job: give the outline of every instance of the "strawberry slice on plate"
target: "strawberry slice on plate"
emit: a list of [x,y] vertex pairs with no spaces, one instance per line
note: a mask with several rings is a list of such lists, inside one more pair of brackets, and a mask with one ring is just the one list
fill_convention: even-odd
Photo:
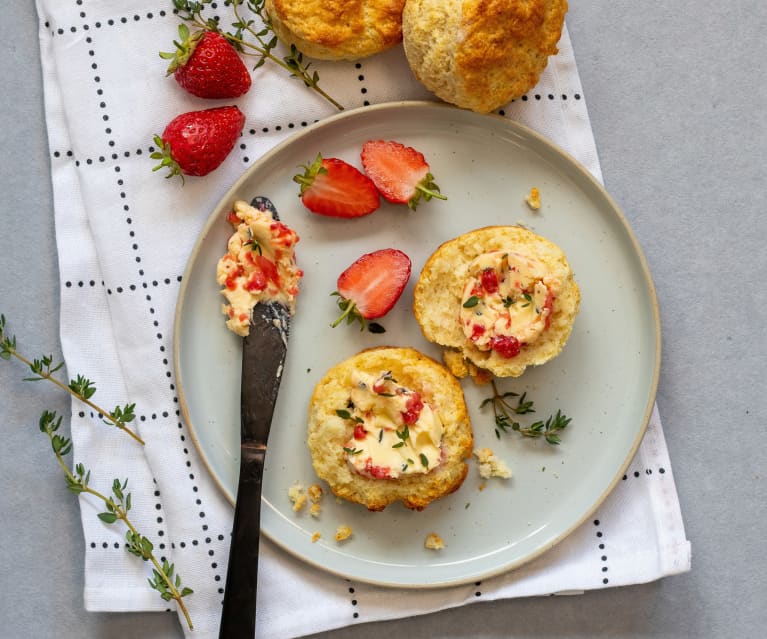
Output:
[[304,165],[305,173],[294,175],[293,180],[300,185],[300,197],[304,205],[311,211],[318,214],[331,217],[352,218],[367,215],[378,209],[380,204],[379,194],[372,180],[353,166],[338,158],[324,158],[319,154],[311,165]]
[[446,196],[441,194],[423,154],[412,147],[406,146],[396,141],[370,140],[363,145],[361,158],[364,169],[382,196],[387,200],[394,203],[407,203],[408,207],[415,210],[421,199],[428,200],[435,198],[446,200]]
[[363,255],[354,262],[337,278],[337,290],[333,294],[339,296],[338,305],[343,314],[330,326],[338,326],[344,319],[349,323],[360,321],[362,331],[367,325],[367,320],[379,318],[388,313],[398,300],[407,284],[411,273],[411,261],[405,253],[397,249],[387,248]]

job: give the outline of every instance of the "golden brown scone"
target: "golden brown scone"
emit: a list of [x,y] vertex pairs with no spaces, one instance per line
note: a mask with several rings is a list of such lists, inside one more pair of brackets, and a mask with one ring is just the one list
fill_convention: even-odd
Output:
[[275,33],[284,44],[293,44],[308,57],[329,60],[354,60],[377,54],[402,41],[401,16],[405,0],[266,0],[265,7]]
[[[409,509],[420,510],[434,500],[457,490],[465,479],[468,469],[465,460],[472,454],[473,434],[460,383],[439,363],[412,348],[380,347],[363,351],[332,367],[314,389],[309,408],[307,441],[316,475],[326,481],[336,496],[361,504],[373,511],[379,511],[399,500]],[[404,412],[415,410],[407,419]]]
[[518,377],[528,366],[542,364],[559,354],[570,334],[580,301],[580,292],[564,253],[555,244],[525,228],[517,226],[491,226],[472,231],[444,243],[427,259],[414,289],[414,313],[426,339],[445,347],[445,363],[457,377],[468,374],[482,382],[486,381],[485,371],[499,377]]
[[556,53],[568,5],[566,0],[407,0],[403,13],[403,44],[410,67],[418,80],[444,101],[482,113],[490,112],[523,95],[537,84],[550,56]]

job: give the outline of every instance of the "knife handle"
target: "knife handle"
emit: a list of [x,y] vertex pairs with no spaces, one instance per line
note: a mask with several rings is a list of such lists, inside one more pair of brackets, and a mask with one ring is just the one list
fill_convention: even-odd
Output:
[[233,527],[219,636],[220,639],[254,639],[256,623],[256,609],[260,523],[260,514],[265,447],[249,447],[243,446],[237,497],[236,502]]

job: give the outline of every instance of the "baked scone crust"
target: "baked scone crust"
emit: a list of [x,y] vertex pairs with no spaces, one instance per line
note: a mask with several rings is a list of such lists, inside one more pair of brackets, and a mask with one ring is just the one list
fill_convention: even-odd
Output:
[[[421,510],[434,500],[458,490],[469,471],[465,460],[472,455],[473,436],[469,417],[460,383],[444,366],[413,348],[379,347],[363,351],[333,366],[315,387],[310,402],[308,418],[307,441],[315,471],[320,478],[326,481],[336,496],[361,504],[373,511],[379,511],[399,500],[408,509]],[[396,479],[373,479],[361,475],[349,468],[343,448],[353,433],[354,423],[337,416],[336,410],[347,406],[354,369],[373,374],[390,370],[399,384],[419,392],[438,414],[444,426],[442,443],[443,459],[441,464],[426,474],[403,475]]]
[[[580,290],[563,251],[552,242],[523,227],[517,226],[490,226],[472,231],[444,243],[429,257],[422,270],[414,289],[414,314],[426,339],[447,348],[444,359],[448,367],[456,376],[477,375],[476,366],[481,382],[484,370],[498,377],[518,377],[530,366],[543,364],[559,354],[570,335],[580,304]],[[479,255],[494,250],[515,251],[538,259],[554,272],[561,274],[562,289],[553,301],[550,323],[545,332],[532,344],[522,346],[520,353],[513,358],[505,358],[494,351],[480,351],[464,334],[459,321],[463,290],[470,263]]]
[[405,0],[266,0],[265,7],[275,33],[287,45],[293,44],[308,57],[328,60],[355,60],[379,53],[401,42],[402,38],[401,21]]
[[441,99],[461,107],[484,113],[492,111],[523,95],[537,84],[550,56],[556,54],[568,6],[566,0],[407,0],[402,16],[403,43],[407,59],[416,78]]

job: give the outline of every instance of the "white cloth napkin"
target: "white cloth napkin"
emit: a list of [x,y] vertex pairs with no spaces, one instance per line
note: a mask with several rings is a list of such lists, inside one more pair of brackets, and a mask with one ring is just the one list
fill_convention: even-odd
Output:
[[[113,478],[130,478],[134,521],[196,592],[185,600],[195,623],[194,636],[217,636],[233,511],[207,473],[180,417],[172,363],[172,322],[181,273],[204,221],[225,191],[252,161],[295,131],[335,112],[334,108],[269,63],[255,72],[252,90],[236,102],[248,117],[241,143],[214,175],[179,186],[151,173],[151,139],[177,113],[213,105],[183,92],[168,78],[158,51],[169,50],[179,23],[168,0],[66,2],[37,0],[61,283],[61,340],[69,375],[82,373],[97,382],[97,396],[107,408],[135,401],[143,448],[115,429],[104,427],[81,404],[73,403],[74,462],[82,461],[92,472],[91,484],[108,492]],[[644,441],[628,472],[593,518],[551,551],[514,572],[479,583],[431,591],[401,591],[352,582],[315,570],[264,540],[261,549],[258,636],[286,638],[360,622],[415,615],[477,601],[591,589],[645,582],[690,569],[690,554],[658,412],[654,413]],[[601,179],[600,168],[569,36],[564,31],[558,55],[552,59],[538,87],[500,112],[554,139]],[[101,505],[84,496],[80,502],[86,542],[84,607],[92,611],[166,610],[168,606],[147,586],[148,566],[124,550],[124,528],[104,525],[96,516]],[[347,108],[394,100],[434,98],[412,78],[400,46],[375,58],[356,63],[316,63],[322,82]]]

